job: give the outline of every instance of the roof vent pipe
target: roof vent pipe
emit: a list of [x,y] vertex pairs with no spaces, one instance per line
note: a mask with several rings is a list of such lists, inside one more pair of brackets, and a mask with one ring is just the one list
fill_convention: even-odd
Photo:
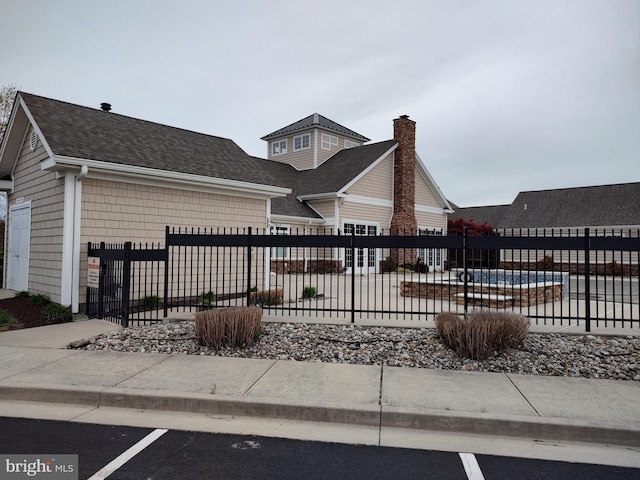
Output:
[[109,112],[111,109],[111,104],[109,103],[104,102],[102,103],[101,104],[101,109],[104,111]]

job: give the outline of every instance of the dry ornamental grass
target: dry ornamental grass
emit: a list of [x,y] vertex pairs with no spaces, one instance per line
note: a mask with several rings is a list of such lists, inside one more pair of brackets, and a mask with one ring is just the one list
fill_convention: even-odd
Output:
[[484,360],[492,354],[520,345],[529,333],[530,320],[522,315],[514,312],[500,312],[479,310],[470,312],[465,320],[453,312],[444,312],[437,315],[435,322],[438,335],[446,345],[455,350],[460,358],[470,358],[476,360]]
[[226,347],[244,347],[252,345],[259,337],[261,330],[262,309],[258,307],[231,307],[199,312],[195,314],[195,332],[197,341],[201,345],[210,347],[216,350]]

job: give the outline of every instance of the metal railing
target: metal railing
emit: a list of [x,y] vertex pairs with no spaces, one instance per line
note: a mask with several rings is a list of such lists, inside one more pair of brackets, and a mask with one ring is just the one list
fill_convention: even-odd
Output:
[[357,235],[353,228],[348,236],[332,230],[305,230],[284,235],[247,229],[172,229],[166,227],[165,247],[89,246],[89,255],[101,257],[100,288],[87,288],[87,308],[90,313],[127,324],[131,321],[147,323],[160,321],[164,318],[211,308],[255,304],[262,305],[265,314],[276,317],[345,318],[354,323],[364,318],[416,320],[429,320],[442,311],[466,312],[474,307],[519,311],[541,325],[575,325],[582,321],[587,332],[594,326],[640,327],[639,259],[640,239],[637,230],[503,231],[491,236],[432,236],[410,235]]

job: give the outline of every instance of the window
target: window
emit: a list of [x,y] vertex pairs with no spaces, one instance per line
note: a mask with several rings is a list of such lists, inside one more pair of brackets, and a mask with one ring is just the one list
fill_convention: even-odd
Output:
[[344,147],[347,148],[351,148],[359,146],[359,144],[355,142],[348,140],[345,139],[344,142]]
[[310,147],[310,134],[308,133],[306,134],[300,135],[293,138],[294,146],[294,151],[302,150],[311,148]]
[[285,139],[281,140],[277,140],[273,142],[272,143],[272,155],[275,156],[288,153],[287,152],[287,141],[288,140]]
[[[272,258],[281,259],[285,259],[289,257],[289,251],[288,247],[272,247],[271,254]],[[272,234],[277,235],[290,235],[290,226],[281,226],[277,225],[279,226],[272,227]]]
[[[444,252],[442,249],[428,248],[420,248],[418,251],[418,259],[420,260],[428,266],[430,270],[438,270],[442,269],[443,264]],[[440,228],[419,228],[419,236],[444,236],[444,230]]]
[[332,145],[333,146],[337,146],[338,144],[338,138],[332,135],[326,134],[327,133],[322,133],[321,140],[321,148],[326,150],[330,150]]

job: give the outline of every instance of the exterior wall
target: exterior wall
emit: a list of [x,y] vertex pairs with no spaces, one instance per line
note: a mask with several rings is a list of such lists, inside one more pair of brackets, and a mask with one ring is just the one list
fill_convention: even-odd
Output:
[[347,194],[367,197],[391,201],[393,197],[393,187],[391,179],[393,178],[393,154],[390,154],[346,191]]
[[[311,129],[311,130],[299,132],[278,138],[278,141],[285,139],[287,140],[287,154],[275,155],[272,154],[272,144],[276,139],[269,140],[267,158],[276,161],[290,164],[298,170],[306,170],[315,168],[323,163],[336,153],[345,148],[345,140],[350,140],[349,138],[338,134],[334,132],[328,132],[318,129]],[[293,141],[294,137],[308,132],[310,136],[310,149],[295,151],[293,149],[294,145]],[[332,135],[338,139],[337,145],[330,145],[329,149],[322,149],[322,132]],[[314,152],[317,152],[317,165],[314,166]],[[362,145],[362,142],[357,142],[358,146]]]
[[[209,227],[244,228],[250,226],[261,230],[265,227],[266,211],[266,200],[157,187],[85,178],[83,181],[82,202],[80,292],[80,304],[85,303],[86,268],[87,254],[87,242],[121,243],[127,241],[149,243],[164,244],[166,225],[178,227]],[[262,261],[257,255],[256,262]]]
[[342,225],[345,220],[358,222],[359,221],[366,223],[377,223],[380,229],[386,230],[390,227],[390,223],[392,212],[392,208],[389,206],[385,206],[369,205],[349,202],[346,198],[344,203],[340,208],[339,228],[342,229]]
[[14,205],[17,198],[22,198],[26,201],[31,201],[31,234],[29,272],[29,292],[48,295],[53,302],[60,303],[61,295],[62,256],[64,205],[64,178],[56,179],[55,173],[40,170],[40,162],[49,157],[40,140],[32,153],[29,146],[30,128],[25,138],[14,173],[14,192],[8,195],[8,206]]
[[442,208],[438,200],[430,187],[427,183],[423,176],[416,170],[415,197],[415,204],[418,206],[429,206],[431,207]]
[[[274,161],[290,164],[298,170],[314,169],[314,150],[315,146],[314,141],[314,135],[313,130],[309,132],[301,132],[276,139],[278,140],[287,139],[287,154],[275,155],[277,156],[272,155],[272,146],[273,140],[268,141],[268,154],[267,158]],[[294,137],[306,133],[310,133],[310,148],[302,150],[296,151],[293,150],[294,145],[293,140]]]
[[323,218],[327,219],[331,219],[335,218],[336,213],[335,212],[335,200],[332,199],[330,200],[312,201],[308,202],[310,206],[318,212]]
[[[318,166],[323,163],[339,151],[345,148],[344,143],[345,140],[349,140],[349,138],[340,135],[334,132],[322,131],[324,130],[318,130],[317,136],[318,142]],[[322,149],[322,133],[325,133],[337,137],[338,141],[338,145],[331,145],[328,150]],[[357,142],[359,147],[363,142]]]
[[447,216],[444,214],[440,214],[425,212],[416,211],[415,213],[417,222],[419,228],[443,228],[446,233],[447,227]]

